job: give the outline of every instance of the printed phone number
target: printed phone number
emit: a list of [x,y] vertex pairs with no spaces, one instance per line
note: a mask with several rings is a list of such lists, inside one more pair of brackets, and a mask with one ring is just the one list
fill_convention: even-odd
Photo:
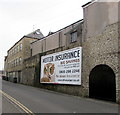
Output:
[[78,69],[75,69],[71,70],[60,70],[59,73],[79,73],[81,71]]

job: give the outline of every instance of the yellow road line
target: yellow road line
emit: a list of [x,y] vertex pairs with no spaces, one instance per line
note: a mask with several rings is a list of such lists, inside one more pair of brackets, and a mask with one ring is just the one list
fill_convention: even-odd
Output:
[[2,91],[3,95],[4,95],[11,100],[16,104],[22,108],[26,113],[32,113],[32,112],[19,102],[15,99],[7,94],[3,92]]
[[32,111],[31,111],[26,107],[18,101],[12,97],[1,90],[0,91],[1,93],[10,100],[17,105],[23,110],[25,111],[25,113],[32,115],[34,115]]

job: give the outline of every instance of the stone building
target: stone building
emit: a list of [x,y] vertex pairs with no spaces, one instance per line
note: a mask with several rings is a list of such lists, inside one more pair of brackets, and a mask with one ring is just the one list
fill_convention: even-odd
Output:
[[39,39],[43,37],[43,35],[40,31],[39,29],[29,34],[24,36],[10,48],[7,52],[7,56],[5,58],[5,62],[4,66],[6,67],[4,67],[6,74],[7,77],[8,75],[9,81],[13,81],[14,78],[17,78],[17,82],[20,82],[21,83],[23,79],[22,78],[23,61],[23,60],[30,57],[31,55],[30,43],[31,43],[38,40]]
[[118,15],[119,3],[117,2],[96,2],[94,1],[90,3],[83,6],[84,16],[83,35],[83,73],[84,79],[83,77],[84,86],[88,93],[89,97],[114,101],[120,102],[119,94],[120,90],[120,88],[119,83],[120,85],[119,67],[118,62],[120,54],[120,49],[118,48],[119,32],[119,22]]

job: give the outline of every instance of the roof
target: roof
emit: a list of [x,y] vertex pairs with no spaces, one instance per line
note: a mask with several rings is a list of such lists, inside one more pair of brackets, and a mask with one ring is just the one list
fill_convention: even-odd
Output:
[[[83,21],[83,19],[79,20],[63,28],[55,32],[52,32],[52,34],[48,34],[48,35],[38,40],[40,40],[46,38],[51,35],[56,34],[58,32],[62,31],[64,29],[68,28],[70,26],[80,22],[81,24]],[[35,41],[30,44],[32,44],[38,41]]]
[[26,35],[25,35],[18,41],[7,51],[9,51],[18,43],[24,38],[26,37],[36,39],[38,40],[43,38],[44,37],[42,33],[41,34],[40,29],[38,29],[34,31]]
[[91,0],[91,1],[81,6],[83,7],[83,8],[87,6],[88,6],[96,1],[97,0]]
[[45,36],[41,33],[40,29],[38,29],[26,35],[25,36],[25,37],[36,38],[40,39]]
[[83,22],[81,21],[82,22],[78,24],[71,29],[67,32],[64,34],[66,35],[71,33],[77,30],[78,28]]

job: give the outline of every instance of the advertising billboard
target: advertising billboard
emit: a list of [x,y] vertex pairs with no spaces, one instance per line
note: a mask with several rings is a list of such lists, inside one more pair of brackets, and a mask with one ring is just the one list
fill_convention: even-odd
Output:
[[82,47],[79,47],[71,49],[56,53],[44,56],[41,57],[41,72],[40,76],[41,74],[40,82],[43,83],[47,83],[62,84],[66,84],[81,85],[81,71],[82,55]]

